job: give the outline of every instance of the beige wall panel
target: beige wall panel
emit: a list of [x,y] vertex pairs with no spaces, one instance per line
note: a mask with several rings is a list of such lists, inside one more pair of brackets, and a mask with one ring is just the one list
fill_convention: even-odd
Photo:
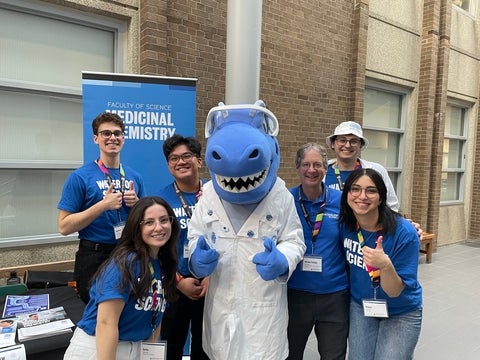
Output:
[[420,49],[420,43],[419,36],[392,26],[372,18],[369,19],[369,35],[367,49],[367,56],[366,69],[372,71],[390,75],[402,79],[413,81],[418,80]]
[[467,238],[466,231],[465,214],[463,205],[455,205],[453,206],[448,206],[440,207],[439,222],[438,232],[437,237],[437,246],[446,245],[463,241]]
[[140,41],[139,37],[140,31],[139,15],[138,10],[140,5],[138,0],[121,0],[113,2],[111,1],[87,0],[75,0],[71,1],[65,1],[65,5],[71,6],[87,13],[92,13],[115,18],[126,21],[128,25],[126,32],[118,34],[126,41],[126,47],[123,51],[123,54],[119,54],[122,58],[126,70],[118,72],[127,73],[132,73],[137,74],[140,70],[140,49],[139,45]]
[[404,0],[400,1],[394,0],[369,0],[369,9],[371,16],[378,16],[398,25],[412,30],[419,33],[422,25],[423,1],[419,0]]
[[476,98],[478,95],[478,85],[479,62],[473,58],[460,53],[454,50],[451,50],[449,58],[448,88],[449,91],[456,93]]
[[452,18],[450,43],[452,47],[458,48],[466,52],[475,56],[479,56],[478,43],[478,36],[477,27],[475,23],[475,20],[461,11],[455,10],[456,8],[455,5],[452,9]]

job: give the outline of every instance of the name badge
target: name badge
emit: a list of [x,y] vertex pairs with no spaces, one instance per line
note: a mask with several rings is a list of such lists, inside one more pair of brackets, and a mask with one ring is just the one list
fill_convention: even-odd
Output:
[[388,315],[388,309],[387,304],[385,300],[373,299],[366,299],[362,300],[363,304],[364,316],[369,317],[386,318],[390,317]]
[[305,255],[303,260],[302,261],[302,268],[301,266],[302,271],[317,272],[322,272],[322,258],[321,256],[317,256]]
[[187,259],[190,258],[190,253],[188,245],[188,243],[184,245],[183,252],[183,257]]
[[125,226],[125,222],[120,222],[114,226],[115,239],[118,240],[120,239],[123,232],[123,230]]
[[167,347],[166,341],[153,342],[149,341],[141,341],[141,353],[140,360],[166,360],[166,345]]

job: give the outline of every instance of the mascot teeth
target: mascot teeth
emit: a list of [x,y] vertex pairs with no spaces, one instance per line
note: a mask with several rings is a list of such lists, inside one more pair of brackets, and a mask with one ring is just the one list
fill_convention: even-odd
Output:
[[257,173],[251,175],[240,177],[223,177],[219,175],[216,175],[216,180],[219,185],[226,191],[234,193],[242,193],[247,192],[253,190],[262,184],[265,180],[268,173],[269,167]]

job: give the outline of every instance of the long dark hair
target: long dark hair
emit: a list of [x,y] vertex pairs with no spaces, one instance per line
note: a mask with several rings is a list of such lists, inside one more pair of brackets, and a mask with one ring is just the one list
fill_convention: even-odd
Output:
[[[131,209],[127,218],[123,232],[118,244],[112,252],[110,259],[102,264],[95,276],[98,277],[105,269],[109,263],[113,262],[121,270],[121,280],[120,289],[125,290],[128,286],[131,290],[131,295],[137,298],[141,298],[148,295],[149,290],[152,280],[148,264],[150,260],[149,251],[149,247],[143,240],[141,233],[140,223],[143,219],[146,209],[156,204],[163,206],[167,211],[168,215],[172,217],[171,230],[171,235],[165,245],[160,248],[158,256],[163,271],[162,284],[165,291],[165,298],[170,302],[176,300],[176,273],[178,262],[176,245],[180,231],[180,226],[172,209],[168,203],[160,197],[154,196],[150,196],[139,199]],[[140,274],[138,278],[133,272],[133,265],[137,260],[140,265]]]
[[397,224],[395,216],[402,216],[387,206],[387,188],[381,175],[376,170],[369,168],[362,168],[353,171],[348,177],[345,183],[341,199],[341,205],[339,221],[344,223],[349,229],[355,229],[357,222],[356,218],[351,208],[348,204],[348,194],[353,184],[362,176],[368,176],[374,183],[379,193],[380,201],[378,208],[379,217],[377,226],[378,225],[382,227],[382,233],[392,233],[395,231]]

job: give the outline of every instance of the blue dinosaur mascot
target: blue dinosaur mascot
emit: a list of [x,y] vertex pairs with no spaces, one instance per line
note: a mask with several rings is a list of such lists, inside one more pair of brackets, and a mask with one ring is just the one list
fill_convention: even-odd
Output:
[[288,320],[286,282],[305,252],[302,227],[295,209],[294,200],[284,183],[277,175],[280,162],[279,146],[276,136],[278,132],[278,122],[274,114],[260,100],[252,105],[220,105],[211,109],[207,117],[205,134],[207,139],[205,158],[212,180],[204,185],[203,194],[196,206],[188,231],[190,254],[189,264],[193,274],[198,277],[210,276],[209,285],[205,301],[203,348],[211,359],[220,360],[285,359],[288,355],[287,326]]

